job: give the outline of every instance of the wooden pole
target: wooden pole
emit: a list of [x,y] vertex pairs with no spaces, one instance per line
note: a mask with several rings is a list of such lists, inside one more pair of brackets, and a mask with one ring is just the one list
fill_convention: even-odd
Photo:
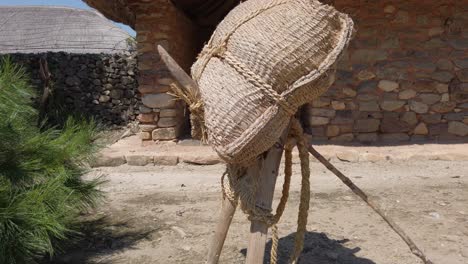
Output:
[[237,203],[233,203],[226,198],[223,198],[221,211],[219,219],[216,228],[216,230],[211,240],[210,246],[208,252],[207,264],[217,264],[228,232],[230,226],[236,209]]
[[318,152],[314,149],[312,145],[308,144],[308,151],[328,169],[333,173],[347,186],[358,196],[370,206],[404,241],[409,247],[412,253],[418,257],[426,264],[432,264],[431,260],[426,256],[406,233],[392,220],[382,208],[361,189],[357,186],[346,176],[333,165]]
[[[210,246],[208,252],[207,264],[217,264],[219,260],[223,246],[237,206],[237,203],[233,203],[227,198],[223,196],[222,206],[220,216],[216,228],[216,230],[211,240]],[[256,163],[247,169],[247,173],[248,177],[258,177],[260,172],[260,163]]]
[[[283,133],[278,143],[277,143],[268,151],[263,163],[263,167],[260,172],[258,186],[256,194],[256,206],[263,208],[271,209],[276,181],[284,146],[286,142],[289,130],[289,126]],[[263,263],[264,258],[264,254],[268,231],[268,227],[265,222],[257,221],[251,221],[250,236],[247,253],[246,264],[256,264]]]

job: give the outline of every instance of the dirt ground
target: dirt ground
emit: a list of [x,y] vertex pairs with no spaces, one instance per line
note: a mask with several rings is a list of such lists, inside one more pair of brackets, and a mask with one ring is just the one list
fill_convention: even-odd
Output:
[[[179,165],[174,167],[158,167],[153,166],[137,167],[123,166],[112,168],[96,168],[88,177],[104,176],[108,181],[103,188],[108,197],[95,213],[83,216],[88,221],[84,228],[85,237],[76,245],[57,258],[53,263],[124,263],[128,264],[163,263],[204,263],[208,244],[218,217],[220,202],[220,176],[224,170],[224,165],[204,166]],[[335,161],[335,165],[351,178],[371,196],[377,198],[390,215],[420,246],[436,264],[468,264],[468,161],[429,161],[399,162],[389,161],[352,163]],[[326,264],[413,264],[422,262],[412,255],[404,242],[372,211],[319,163],[313,162],[311,182],[313,194],[304,251],[299,263]],[[286,263],[293,241],[296,226],[300,176],[297,163],[294,169],[291,197],[279,225],[280,239],[280,263]],[[238,210],[233,221],[221,258],[220,263],[244,263],[248,238],[249,224],[244,214]],[[281,181],[277,185],[275,200],[278,203]],[[270,263],[267,256],[264,263]]]

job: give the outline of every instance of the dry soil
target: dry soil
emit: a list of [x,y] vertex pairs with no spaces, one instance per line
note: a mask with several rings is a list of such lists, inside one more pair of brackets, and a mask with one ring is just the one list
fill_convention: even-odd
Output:
[[[128,264],[165,263],[204,263],[207,253],[207,246],[217,220],[220,206],[220,177],[224,169],[224,165],[204,166],[179,165],[172,167],[147,166],[143,167],[122,166],[111,168],[96,168],[86,177],[91,178],[101,175],[109,181],[102,188],[107,196],[97,211],[83,216],[87,223],[83,226],[84,237],[52,262],[56,263],[122,263]],[[352,163],[335,161],[335,165],[351,178],[370,195],[376,198],[392,217],[420,246],[436,264],[468,264],[468,161],[414,161],[398,162],[390,161]],[[312,169],[311,187],[313,191],[305,247],[299,263],[326,264],[413,264],[422,262],[412,255],[404,242],[372,211],[319,163],[311,163]],[[290,200],[279,225],[281,263],[285,263],[292,247],[296,224],[300,177],[299,168],[296,163]],[[244,263],[250,225],[242,211],[237,210],[221,258],[221,263]],[[282,181],[277,184],[275,199],[277,204]],[[267,256],[264,263],[270,263]]]

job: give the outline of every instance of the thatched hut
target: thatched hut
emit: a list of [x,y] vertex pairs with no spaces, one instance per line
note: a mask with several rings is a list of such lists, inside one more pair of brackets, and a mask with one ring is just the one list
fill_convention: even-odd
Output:
[[26,6],[0,6],[0,56],[10,56],[16,62],[26,67],[39,91],[42,92],[43,82],[39,73],[39,62],[41,58],[47,61],[53,84],[53,105],[61,109],[93,116],[102,121],[112,124],[123,124],[135,118],[138,100],[135,96],[137,84],[135,79],[136,63],[134,44],[130,35],[96,11],[64,7]]

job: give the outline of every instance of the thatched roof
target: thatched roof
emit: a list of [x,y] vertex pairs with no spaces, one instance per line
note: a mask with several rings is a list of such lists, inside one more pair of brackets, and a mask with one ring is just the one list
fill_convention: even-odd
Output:
[[0,54],[13,53],[67,52],[70,53],[116,53],[125,51],[129,49],[129,34],[115,25],[100,14],[95,11],[64,7],[26,6],[0,6]]

